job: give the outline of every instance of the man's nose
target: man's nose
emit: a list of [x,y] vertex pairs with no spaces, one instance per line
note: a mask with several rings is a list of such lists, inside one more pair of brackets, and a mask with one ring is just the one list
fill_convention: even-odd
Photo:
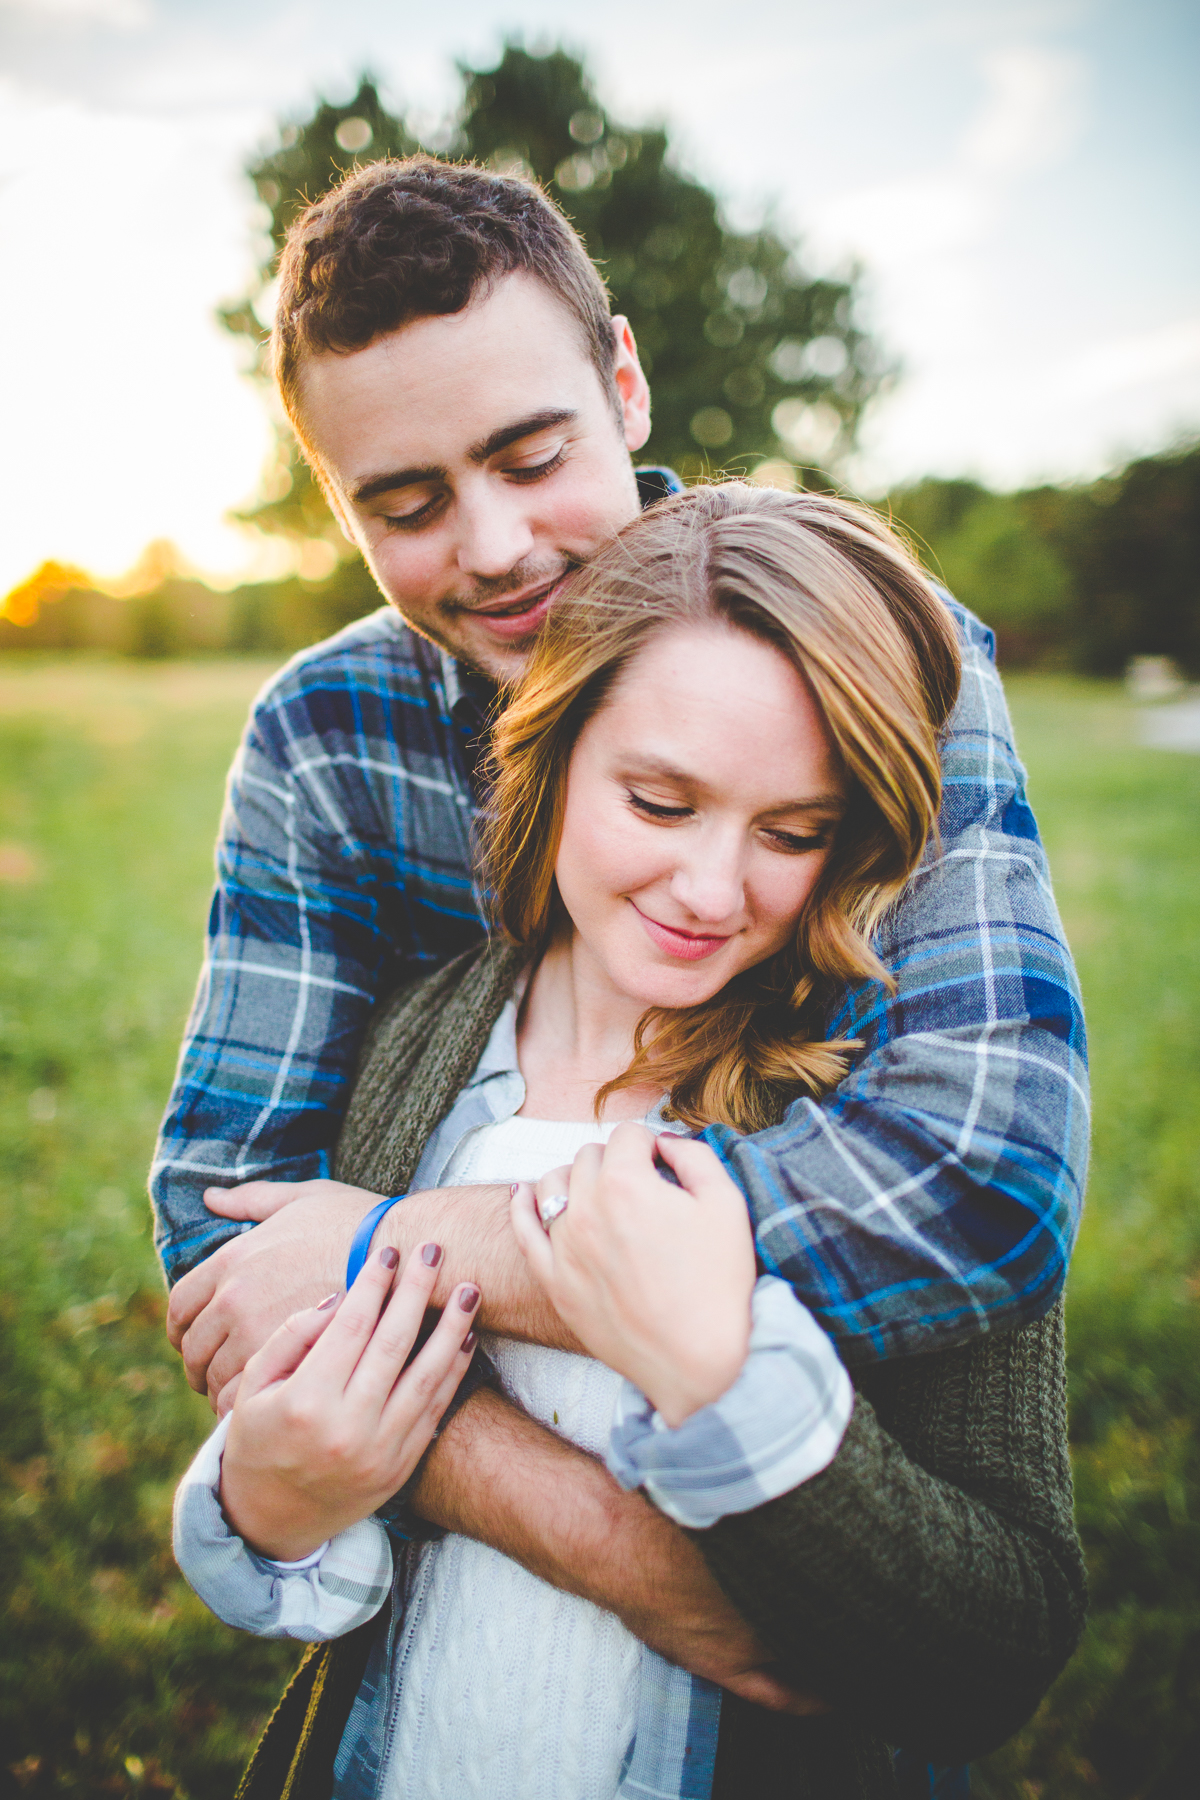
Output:
[[459,496],[458,519],[457,563],[463,573],[485,580],[495,580],[504,576],[532,552],[536,540],[526,515],[523,495],[516,489],[509,492],[484,482],[470,492]]

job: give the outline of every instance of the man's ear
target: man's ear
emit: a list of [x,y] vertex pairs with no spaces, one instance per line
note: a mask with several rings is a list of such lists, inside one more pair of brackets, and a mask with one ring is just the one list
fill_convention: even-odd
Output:
[[624,438],[627,448],[632,452],[639,450],[649,438],[651,426],[651,403],[649,386],[641,367],[634,337],[628,318],[616,315],[612,321],[615,345],[614,379],[620,403]]

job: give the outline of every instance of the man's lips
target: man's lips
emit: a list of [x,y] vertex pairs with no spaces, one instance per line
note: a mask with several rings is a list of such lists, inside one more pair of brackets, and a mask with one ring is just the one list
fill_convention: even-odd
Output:
[[505,597],[491,604],[461,609],[481,622],[492,635],[506,640],[523,638],[538,630],[545,620],[565,577],[561,577],[523,595]]
[[631,902],[648,934],[657,947],[673,957],[690,961],[701,960],[713,954],[728,942],[729,935],[697,935],[666,926],[643,913],[635,904]]

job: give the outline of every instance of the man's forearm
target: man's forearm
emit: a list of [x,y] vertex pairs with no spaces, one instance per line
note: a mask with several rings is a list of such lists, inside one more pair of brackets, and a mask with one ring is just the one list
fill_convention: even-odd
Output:
[[414,1248],[431,1240],[444,1250],[432,1304],[443,1307],[458,1282],[475,1281],[483,1295],[478,1323],[485,1329],[536,1344],[575,1351],[581,1348],[530,1274],[510,1226],[510,1189],[506,1186],[477,1186],[429,1190],[411,1195],[385,1215],[373,1239],[374,1248],[391,1242],[404,1259]]
[[719,1587],[700,1553],[683,1532],[640,1495],[624,1492],[596,1460],[534,1421],[493,1390],[484,1389],[470,1399],[448,1425],[429,1456],[415,1498],[416,1511],[431,1522],[490,1545],[549,1583],[616,1614],[631,1632],[672,1661],[772,1706],[783,1703],[767,1677],[758,1673],[768,1656]]

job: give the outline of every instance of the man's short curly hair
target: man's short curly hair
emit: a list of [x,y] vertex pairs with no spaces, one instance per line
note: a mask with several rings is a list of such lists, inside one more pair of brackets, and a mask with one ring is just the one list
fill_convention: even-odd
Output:
[[614,343],[608,293],[577,232],[541,188],[532,181],[420,156],[402,160],[381,160],[356,171],[298,215],[289,230],[280,260],[280,284],[271,343],[274,372],[287,413],[303,436],[299,402],[302,366],[306,354],[355,351],[414,319],[460,312],[478,292],[509,273],[524,272],[542,281],[576,319],[605,391],[614,395]]

